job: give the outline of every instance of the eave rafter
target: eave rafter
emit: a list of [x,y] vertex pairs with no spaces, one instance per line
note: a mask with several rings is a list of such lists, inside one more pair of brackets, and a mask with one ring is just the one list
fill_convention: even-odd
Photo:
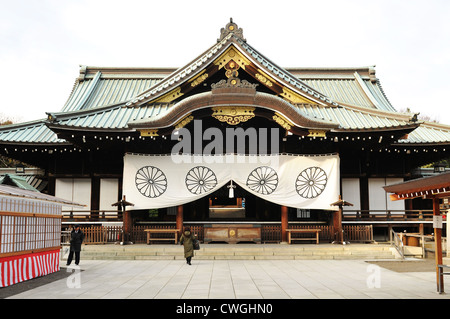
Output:
[[435,176],[428,177],[412,180],[405,182],[397,184],[384,187],[385,191],[392,194],[390,196],[391,200],[397,200],[412,199],[417,197],[428,198],[441,198],[450,197],[450,173],[442,173]]

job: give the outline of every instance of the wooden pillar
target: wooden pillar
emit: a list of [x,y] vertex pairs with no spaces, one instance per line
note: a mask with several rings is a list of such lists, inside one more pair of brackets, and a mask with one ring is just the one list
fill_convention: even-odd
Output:
[[100,178],[101,177],[93,175],[91,179],[91,199],[90,203],[91,211],[90,216],[93,218],[98,218],[100,217],[99,213],[100,205],[99,207],[100,201]]
[[179,205],[178,207],[177,205],[176,225],[176,229],[179,229],[178,235],[180,236],[182,234],[183,230],[183,205]]
[[281,206],[281,238],[282,242],[287,242],[287,233],[286,229],[288,228],[288,207],[286,206]]
[[360,209],[364,212],[360,212],[362,216],[367,215],[369,214],[368,209],[369,211],[369,186],[368,177],[364,176],[360,178]]
[[[442,239],[441,241],[442,228],[434,228],[435,242],[435,257],[436,265],[437,291],[439,291],[439,285],[441,286],[443,291],[444,291],[444,287],[443,278],[439,276],[439,274],[438,265],[442,265],[443,262],[442,257]],[[439,198],[433,197],[433,214],[433,218],[435,218],[434,216],[440,216],[440,204],[439,206],[440,201]]]
[[341,243],[343,242],[342,223],[342,206],[339,206],[339,210],[334,212],[333,213],[333,225],[336,236],[334,239],[336,242]]
[[130,234],[132,230],[132,223],[131,212],[127,210],[124,210],[123,215],[123,226],[124,238],[121,240],[124,242],[128,241],[129,237],[128,233],[129,234]]

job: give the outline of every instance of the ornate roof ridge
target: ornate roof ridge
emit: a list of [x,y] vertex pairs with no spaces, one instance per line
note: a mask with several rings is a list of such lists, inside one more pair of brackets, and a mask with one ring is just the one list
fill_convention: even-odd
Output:
[[217,43],[212,46],[187,65],[178,69],[160,82],[128,101],[127,106],[145,103],[162,96],[166,94],[178,84],[188,80],[199,74],[203,69],[203,65],[210,63],[233,44],[243,54],[257,65],[273,76],[291,90],[297,91],[301,95],[305,94],[315,102],[325,105],[325,104],[340,105],[327,96],[306,84],[288,71],[278,66],[247,43],[242,34],[242,30],[232,21],[226,25],[234,30],[223,31]]
[[246,42],[246,40],[243,35],[243,31],[242,28],[239,28],[236,23],[234,23],[232,18],[230,18],[230,22],[224,27],[226,28],[221,28],[220,33],[221,31],[220,38],[216,41],[218,42],[222,41],[225,38],[230,34],[232,34],[243,41]]
[[360,112],[363,112],[379,116],[384,116],[399,120],[406,121],[415,122],[413,118],[414,118],[414,114],[409,114],[391,111],[383,110],[380,109],[363,106],[340,102],[340,106],[344,108],[349,109]]

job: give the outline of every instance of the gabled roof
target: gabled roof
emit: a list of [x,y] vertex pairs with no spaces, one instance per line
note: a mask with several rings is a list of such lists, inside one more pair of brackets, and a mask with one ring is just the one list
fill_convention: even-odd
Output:
[[397,113],[387,98],[375,73],[375,67],[341,68],[282,68],[271,61],[247,43],[241,30],[231,20],[222,31],[218,41],[186,66],[179,68],[123,68],[82,66],[71,93],[61,112],[49,113],[49,118],[31,122],[0,127],[0,143],[4,145],[9,144],[32,145],[65,145],[71,143],[57,137],[55,130],[82,130],[133,131],[132,123],[151,122],[166,115],[178,103],[188,97],[205,91],[199,91],[200,84],[212,77],[214,72],[223,72],[231,60],[235,61],[240,68],[237,72],[249,74],[258,86],[258,91],[272,92],[274,98],[283,99],[301,117],[307,118],[313,121],[329,123],[334,131],[413,130],[406,139],[398,140],[398,144],[407,145],[412,143],[425,145],[437,143],[446,144],[450,143],[450,126],[413,121],[413,114]]
[[29,184],[28,183],[26,179],[24,177],[12,174],[5,174],[4,176],[0,176],[0,185],[8,185],[20,188],[25,190],[34,191],[38,192],[38,190]]
[[[319,91],[311,87],[285,70],[269,60],[246,42],[242,34],[242,30],[238,28],[236,24],[231,21],[222,32],[221,37],[216,44],[215,44],[191,62],[174,72],[162,81],[141,93],[126,104],[126,106],[133,107],[139,106],[169,97],[173,100],[185,93],[180,91],[181,86],[186,83],[191,83],[200,82],[211,76],[210,72],[216,72],[224,68],[232,72],[241,69],[250,74],[263,85],[277,93],[280,96],[292,102],[312,103],[327,106],[338,106],[338,104]],[[229,61],[235,61],[236,69],[229,70],[226,66],[230,67]],[[196,87],[191,85],[186,88]]]

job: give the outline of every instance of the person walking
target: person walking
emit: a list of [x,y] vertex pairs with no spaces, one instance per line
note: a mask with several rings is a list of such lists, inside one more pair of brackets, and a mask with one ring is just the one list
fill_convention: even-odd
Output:
[[69,266],[71,263],[73,259],[73,255],[75,254],[75,264],[78,265],[80,261],[80,257],[81,245],[84,239],[84,234],[81,230],[79,225],[75,225],[73,230],[71,232],[70,246],[70,250],[67,261],[66,265]]
[[194,255],[194,251],[193,242],[195,238],[194,234],[191,233],[190,228],[191,227],[186,226],[182,235],[180,238],[180,244],[184,244],[184,256],[186,259],[186,263],[191,266],[191,259]]

